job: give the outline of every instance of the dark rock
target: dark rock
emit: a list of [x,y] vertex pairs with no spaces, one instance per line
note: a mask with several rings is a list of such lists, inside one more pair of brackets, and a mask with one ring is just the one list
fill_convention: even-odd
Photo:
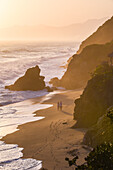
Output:
[[48,92],[53,92],[53,89],[51,87],[47,86],[46,88]]
[[40,76],[40,70],[38,66],[36,66],[28,69],[23,77],[21,77],[17,80],[16,81],[13,85],[5,86],[5,88],[10,90],[17,91],[23,91],[30,90],[34,91],[41,90],[45,89],[45,85],[44,78],[43,76]]
[[59,90],[55,87],[51,87],[47,86],[46,88],[48,92],[52,92],[56,90]]
[[51,79],[49,83],[56,87],[59,87],[60,85],[60,80],[56,77],[55,77]]

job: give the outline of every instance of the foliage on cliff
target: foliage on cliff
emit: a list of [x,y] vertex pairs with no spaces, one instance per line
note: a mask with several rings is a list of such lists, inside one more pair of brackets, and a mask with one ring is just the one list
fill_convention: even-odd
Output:
[[110,66],[106,63],[101,64],[103,65],[98,66],[92,75],[92,79],[88,81],[88,83],[83,93],[79,99],[75,100],[74,119],[78,120],[75,126],[76,127],[90,127],[95,124],[97,123],[98,119],[106,113],[106,109],[113,105],[113,66]]
[[113,106],[111,107],[107,110],[107,117],[111,119],[112,123],[113,121]]
[[113,166],[113,144],[109,143],[104,143],[100,145],[93,149],[85,159],[86,162],[85,163],[81,165],[77,165],[76,160],[78,159],[77,155],[73,160],[69,160],[67,157],[66,160],[67,162],[68,160],[69,166],[75,165],[76,168],[74,169],[79,170],[100,170],[100,169],[104,170],[104,169],[108,170],[112,170]]
[[84,41],[82,43],[78,51],[78,54],[81,53],[82,50],[87,46],[93,44],[104,44],[113,40],[113,17],[107,21],[101,26],[99,27],[97,31],[90,36]]
[[[109,142],[113,143],[113,120],[109,116],[113,114],[110,112],[108,116],[108,109],[107,110],[106,114],[103,115],[94,126],[89,129],[85,135],[84,140],[84,144],[86,144],[90,146],[94,147],[103,143],[104,142]],[[113,106],[111,107],[109,108],[113,110]]]

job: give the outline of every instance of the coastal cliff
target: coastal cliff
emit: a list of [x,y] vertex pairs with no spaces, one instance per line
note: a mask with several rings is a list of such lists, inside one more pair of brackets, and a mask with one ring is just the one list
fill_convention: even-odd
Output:
[[96,32],[95,32],[84,41],[82,43],[77,53],[79,53],[77,54],[81,53],[84,48],[89,45],[94,44],[104,44],[113,40],[113,16],[112,18],[106,21],[103,25],[98,28]]
[[42,76],[40,76],[40,68],[37,66],[30,68],[26,71],[25,75],[21,77],[17,80],[16,81],[13,85],[5,86],[5,88],[11,90],[16,91],[20,91],[33,90],[31,91],[43,90],[45,87],[44,77]]
[[74,89],[81,88],[85,87],[87,82],[90,78],[90,73],[93,72],[97,65],[101,64],[104,61],[108,61],[108,55],[113,52],[113,17],[107,21],[93,34],[82,43],[77,54],[73,55],[69,61],[69,63],[66,71],[61,79],[55,78],[51,79],[50,84],[53,84],[53,86],[59,86],[63,87],[67,89]]
[[72,58],[72,59],[69,64],[67,70],[64,74],[60,81],[58,78],[54,78],[51,80],[51,84],[53,84],[53,86],[61,86],[67,89],[74,89],[81,88],[86,86],[87,82],[91,77],[91,72],[93,72],[95,70],[96,66],[100,64],[105,61],[109,61],[109,57],[108,56],[113,50],[113,41],[104,45],[92,45],[85,47],[81,53],[79,54],[75,54]]
[[74,119],[78,120],[77,121],[77,124],[76,122],[75,127],[79,127],[86,128],[90,127],[96,124],[99,118],[103,116],[106,112],[106,109],[113,105],[113,66],[110,66],[106,63],[104,63],[96,68],[95,72],[92,75],[92,79],[88,81],[88,83],[83,93],[79,99],[75,100]]

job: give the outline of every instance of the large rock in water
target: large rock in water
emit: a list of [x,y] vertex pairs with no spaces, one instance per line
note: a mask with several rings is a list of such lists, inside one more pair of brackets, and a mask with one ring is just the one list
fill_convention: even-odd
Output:
[[23,77],[21,77],[17,80],[16,81],[13,85],[5,86],[5,88],[10,90],[17,91],[23,91],[30,90],[32,91],[43,90],[45,87],[44,77],[42,76],[40,76],[40,70],[38,66],[36,66],[28,69]]

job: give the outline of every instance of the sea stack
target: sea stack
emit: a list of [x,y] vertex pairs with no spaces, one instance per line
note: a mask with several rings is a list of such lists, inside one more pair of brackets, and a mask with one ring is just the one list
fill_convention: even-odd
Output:
[[25,75],[16,80],[16,81],[13,85],[5,86],[5,88],[13,91],[24,91],[28,90],[35,91],[42,90],[46,88],[45,85],[44,78],[45,78],[44,76],[40,76],[40,69],[37,65],[34,67],[30,68],[26,71]]

